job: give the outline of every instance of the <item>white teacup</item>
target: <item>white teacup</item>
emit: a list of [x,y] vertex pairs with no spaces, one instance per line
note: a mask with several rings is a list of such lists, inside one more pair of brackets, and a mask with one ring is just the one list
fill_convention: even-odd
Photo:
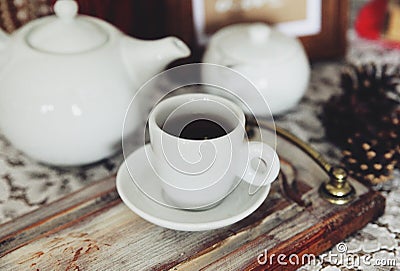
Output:
[[[159,103],[151,112],[149,118],[149,129],[151,149],[147,154],[151,164],[162,181],[162,186],[165,198],[174,207],[186,209],[204,209],[215,205],[230,193],[242,179],[254,186],[268,185],[275,180],[279,172],[280,166],[278,157],[275,151],[265,143],[247,141],[245,129],[245,116],[240,107],[225,98],[208,94],[185,94],[166,99]],[[265,164],[264,171],[253,167],[253,158]]]

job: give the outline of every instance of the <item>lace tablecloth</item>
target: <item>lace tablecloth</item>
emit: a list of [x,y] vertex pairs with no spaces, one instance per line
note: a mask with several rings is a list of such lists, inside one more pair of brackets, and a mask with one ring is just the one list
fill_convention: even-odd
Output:
[[[123,159],[121,154],[93,165],[79,168],[62,169],[49,167],[37,163],[13,148],[1,134],[0,137],[0,224],[8,221],[85,186],[90,183],[115,173]],[[388,265],[382,266],[373,265],[372,260],[367,264],[361,263],[352,268],[346,263],[326,258],[302,267],[301,270],[354,270],[358,269],[367,270],[400,270],[400,175],[397,171],[394,180],[375,188],[380,190],[386,196],[387,202],[385,213],[379,220],[371,223],[357,233],[345,240],[346,254],[375,259],[394,259],[397,263],[397,267]],[[333,162],[337,161],[340,154],[337,148],[326,141],[324,137],[324,130],[318,117],[325,101],[332,95],[339,91],[339,72],[343,63],[338,61],[315,63],[312,67],[311,81],[306,95],[298,106],[283,116],[277,117],[276,121],[279,126],[287,129],[311,144]],[[358,63],[373,61],[379,63],[400,63],[400,51],[385,50],[378,45],[355,38],[351,32],[349,36],[350,44],[347,60]],[[342,248],[338,247],[333,249],[331,254]]]

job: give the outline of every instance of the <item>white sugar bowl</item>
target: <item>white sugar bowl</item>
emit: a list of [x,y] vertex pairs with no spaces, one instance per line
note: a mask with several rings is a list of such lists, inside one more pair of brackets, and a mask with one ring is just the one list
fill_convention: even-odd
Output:
[[[262,96],[267,102],[272,114],[276,115],[284,112],[294,107],[301,99],[308,85],[310,74],[310,66],[306,54],[302,45],[297,39],[287,36],[264,23],[247,23],[241,24],[231,25],[221,29],[211,37],[208,47],[203,58],[203,62],[217,64],[229,67],[240,73],[249,79],[256,87]],[[258,105],[259,96],[249,91],[242,90],[238,93],[234,93],[245,100],[250,101],[248,105],[252,110],[255,115],[264,115],[267,110]],[[203,76],[211,76],[213,75],[203,73]],[[235,92],[235,87],[231,90]]]

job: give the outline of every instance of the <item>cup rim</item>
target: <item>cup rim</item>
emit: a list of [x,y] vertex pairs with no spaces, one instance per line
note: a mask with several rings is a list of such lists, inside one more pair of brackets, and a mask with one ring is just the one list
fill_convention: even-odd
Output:
[[[225,98],[215,95],[211,94],[197,93],[188,93],[166,98],[168,99],[163,100],[154,107],[150,113],[149,118],[149,126],[151,122],[153,125],[149,127],[155,127],[158,131],[176,139],[188,141],[193,142],[212,141],[216,141],[232,135],[236,130],[245,125],[245,116],[243,111],[238,105],[231,101]],[[221,102],[234,112],[238,118],[238,121],[236,125],[232,130],[225,134],[221,136],[209,139],[192,139],[182,138],[178,136],[169,133],[162,129],[156,121],[156,116],[161,110],[177,101],[177,100],[181,100],[182,102],[202,100],[205,100]]]

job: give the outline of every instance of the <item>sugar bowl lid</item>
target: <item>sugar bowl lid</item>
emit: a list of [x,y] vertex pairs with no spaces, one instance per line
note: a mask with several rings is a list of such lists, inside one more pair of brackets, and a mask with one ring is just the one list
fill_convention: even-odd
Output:
[[257,62],[264,61],[273,62],[285,59],[285,58],[293,55],[297,50],[302,49],[300,43],[294,38],[287,36],[284,34],[263,23],[247,23],[245,24],[239,24],[228,26],[220,30],[213,36],[211,41],[220,51],[220,53],[230,58],[244,62]]
[[69,54],[79,53],[89,51],[101,46],[108,40],[108,35],[107,31],[94,21],[84,16],[77,16],[78,10],[78,5],[76,1],[72,0],[59,0],[54,4],[54,9],[56,16],[50,16],[42,20],[29,31],[26,40],[31,47],[37,50],[48,53]]

